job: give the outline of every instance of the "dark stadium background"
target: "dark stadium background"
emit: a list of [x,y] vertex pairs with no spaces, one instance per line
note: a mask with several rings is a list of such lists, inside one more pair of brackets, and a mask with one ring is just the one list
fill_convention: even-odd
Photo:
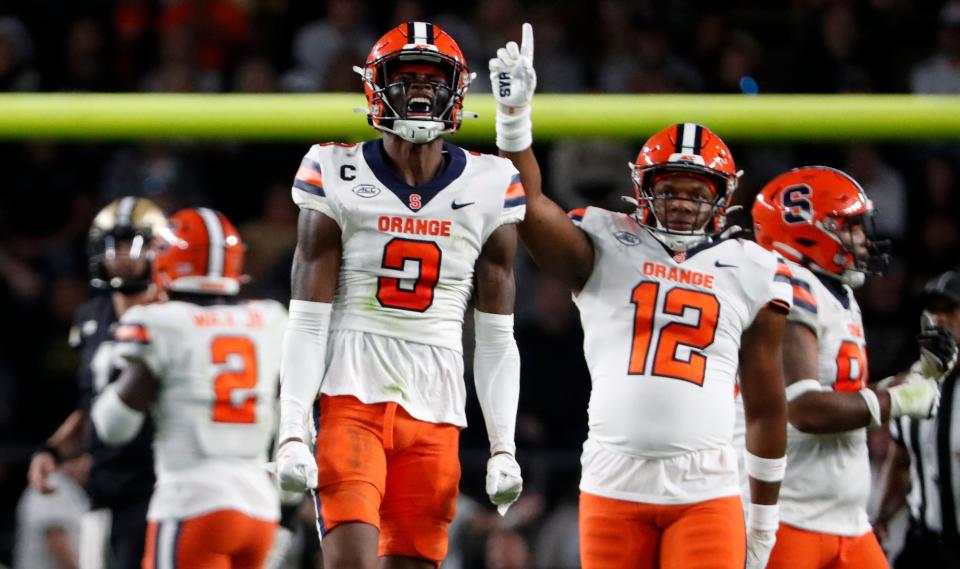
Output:
[[[941,11],[944,2],[823,0],[703,2],[664,0],[563,3],[501,0],[474,2],[394,2],[259,0],[132,0],[106,1],[0,0],[0,91],[210,92],[359,91],[360,85],[349,66],[362,63],[374,39],[398,22],[422,18],[440,24],[459,41],[479,78],[473,91],[486,93],[486,61],[508,37],[518,39],[521,21],[535,24],[539,92],[737,93],[757,85],[761,93],[960,93],[960,80],[924,72],[928,58],[952,50],[960,76],[960,12]],[[149,197],[171,212],[183,206],[213,206],[236,222],[248,246],[249,296],[267,296],[286,302],[296,214],[288,188],[301,157],[311,143],[327,140],[321,131],[313,139],[286,144],[172,141],[140,142],[0,142],[0,510],[0,562],[10,562],[16,500],[23,489],[29,456],[75,406],[75,356],[65,342],[73,311],[88,294],[84,237],[95,210],[126,193]],[[917,290],[927,277],[958,266],[960,145],[934,141],[910,144],[730,144],[744,175],[736,201],[747,204],[765,181],[786,168],[815,162],[844,169],[859,179],[880,207],[879,232],[893,241],[894,261],[887,276],[870,279],[860,295],[867,327],[871,377],[882,378],[913,361]],[[517,332],[523,363],[518,441],[529,498],[512,523],[513,534],[492,533],[493,549],[517,550],[516,555],[484,560],[482,539],[491,529],[481,514],[464,566],[522,567],[524,547],[533,552],[529,567],[564,566],[550,557],[551,532],[563,536],[562,511],[576,495],[579,446],[584,437],[589,379],[582,359],[578,318],[562,285],[538,275],[527,257],[518,260]],[[616,207],[619,195],[632,192],[626,166],[650,132],[637,132],[633,141],[565,141],[537,148],[550,192],[567,207],[597,204]],[[482,469],[487,441],[476,404],[470,402],[471,427],[464,434],[464,492],[482,503]],[[470,147],[493,153],[492,143]]]

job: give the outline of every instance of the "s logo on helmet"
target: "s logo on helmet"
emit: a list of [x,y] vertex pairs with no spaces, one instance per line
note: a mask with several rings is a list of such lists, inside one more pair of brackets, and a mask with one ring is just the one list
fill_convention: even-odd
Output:
[[789,224],[794,224],[808,222],[812,217],[812,205],[808,197],[812,194],[812,189],[807,185],[803,184],[786,188],[782,194],[782,198],[784,209],[783,217],[785,222]]

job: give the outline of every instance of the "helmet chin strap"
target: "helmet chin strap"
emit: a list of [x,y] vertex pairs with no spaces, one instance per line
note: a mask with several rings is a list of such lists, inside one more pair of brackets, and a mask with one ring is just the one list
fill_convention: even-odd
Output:
[[377,129],[394,134],[402,139],[415,144],[424,144],[430,142],[443,135],[454,131],[446,128],[443,122],[439,121],[428,121],[416,120],[394,119],[392,128],[381,125],[376,125]]
[[865,283],[866,274],[861,271],[850,269],[846,269],[840,274],[832,273],[824,270],[815,263],[809,262],[805,264],[809,269],[818,274],[837,280],[853,289],[860,289]]
[[679,234],[671,232],[667,229],[662,227],[658,220],[656,228],[646,224],[641,224],[650,234],[661,242],[672,251],[686,251],[704,242],[708,239],[708,235],[704,232],[699,233]]

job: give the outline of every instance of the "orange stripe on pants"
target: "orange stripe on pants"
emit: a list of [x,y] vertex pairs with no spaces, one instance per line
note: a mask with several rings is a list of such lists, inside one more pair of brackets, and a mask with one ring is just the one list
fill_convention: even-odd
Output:
[[867,532],[861,536],[849,537],[803,530],[786,524],[781,524],[777,534],[777,540],[766,569],[888,569],[889,565],[880,545],[872,531]]
[[684,505],[654,505],[607,498],[581,492],[579,520],[581,562],[584,569],[743,569],[745,562],[745,533],[742,507],[739,497],[733,496]]
[[[187,519],[149,523],[145,550],[142,565],[142,569],[165,569],[165,561],[171,561],[173,566],[179,569],[261,569],[273,543],[277,523],[257,519],[234,510],[220,510]],[[165,540],[160,536],[165,526],[175,526],[176,539]],[[172,551],[162,549],[168,546]]]

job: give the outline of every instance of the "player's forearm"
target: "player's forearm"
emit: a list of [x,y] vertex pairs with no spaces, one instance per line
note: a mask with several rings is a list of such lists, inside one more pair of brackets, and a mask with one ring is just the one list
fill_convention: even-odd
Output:
[[83,453],[84,449],[84,444],[83,435],[85,431],[87,423],[87,414],[80,410],[75,410],[47,441],[47,445],[57,450],[60,459],[64,460],[76,457]]
[[291,300],[287,327],[282,341],[279,438],[281,444],[289,440],[308,441],[309,425],[313,404],[318,395],[325,370],[327,339],[332,308],[330,304],[298,300]]
[[898,444],[893,443],[884,465],[880,486],[881,494],[876,521],[886,524],[898,512],[905,503],[905,499],[910,483],[910,458],[906,449]]
[[474,364],[474,380],[490,443],[491,454],[502,452],[515,453],[515,428],[519,397],[520,367],[520,358],[513,331],[513,315],[495,314],[475,311],[476,342]]
[[[864,398],[857,392],[818,391],[805,393],[789,402],[789,419],[791,424],[800,431],[813,434],[823,434],[843,432],[871,426],[872,418],[870,410]],[[882,417],[889,416],[889,398],[884,392],[877,393]]]
[[77,569],[77,555],[69,537],[64,529],[59,527],[47,529],[45,537],[46,541],[47,549],[50,555],[61,569]]

